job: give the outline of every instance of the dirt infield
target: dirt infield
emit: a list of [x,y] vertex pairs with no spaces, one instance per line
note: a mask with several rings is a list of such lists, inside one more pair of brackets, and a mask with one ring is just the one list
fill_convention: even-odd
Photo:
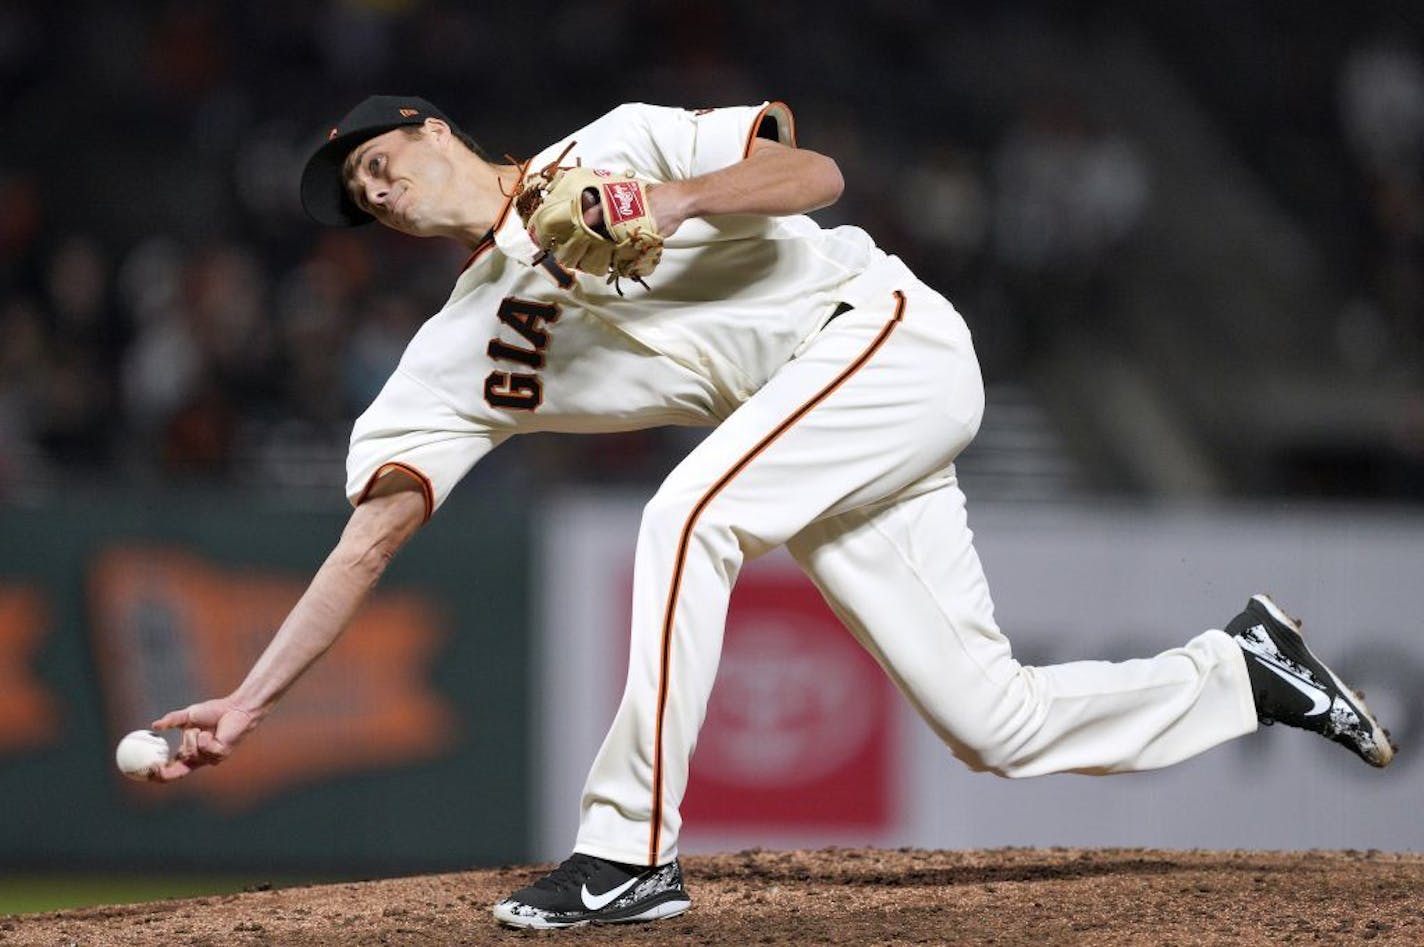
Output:
[[1029,849],[965,852],[832,849],[812,852],[753,852],[683,859],[694,908],[679,918],[648,924],[538,932],[507,930],[493,922],[487,906],[538,873],[542,868],[506,868],[358,883],[258,891],[234,895],[0,918],[0,946],[105,947],[121,945],[455,945],[538,943],[663,945],[860,944],[1092,944],[1424,944],[1424,856],[1364,852],[1295,853]]

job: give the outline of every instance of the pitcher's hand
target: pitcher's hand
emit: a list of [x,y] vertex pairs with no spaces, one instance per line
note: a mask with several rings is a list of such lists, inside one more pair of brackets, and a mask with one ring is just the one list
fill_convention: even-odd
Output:
[[197,768],[220,763],[226,759],[239,742],[260,724],[261,714],[243,707],[230,697],[209,700],[170,712],[152,724],[153,730],[182,729],[182,739],[175,758],[154,772],[152,779],[159,782],[168,782],[184,777]]

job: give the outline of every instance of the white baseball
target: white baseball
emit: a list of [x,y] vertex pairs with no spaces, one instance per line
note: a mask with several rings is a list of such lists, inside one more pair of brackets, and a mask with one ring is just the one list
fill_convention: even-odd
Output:
[[152,730],[136,730],[121,738],[116,750],[115,759],[118,769],[127,777],[135,780],[146,781],[151,771],[169,762],[171,753],[169,743],[161,736]]

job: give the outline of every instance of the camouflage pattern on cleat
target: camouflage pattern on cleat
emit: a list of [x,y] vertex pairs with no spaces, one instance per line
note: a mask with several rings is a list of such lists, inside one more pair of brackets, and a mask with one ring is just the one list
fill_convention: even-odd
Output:
[[1313,731],[1346,747],[1372,766],[1385,767],[1397,751],[1388,734],[1364,704],[1363,695],[1349,687],[1310,650],[1300,634],[1300,623],[1286,615],[1266,594],[1254,595],[1245,608],[1225,629],[1242,649],[1249,673],[1258,716],[1262,724],[1280,723]]

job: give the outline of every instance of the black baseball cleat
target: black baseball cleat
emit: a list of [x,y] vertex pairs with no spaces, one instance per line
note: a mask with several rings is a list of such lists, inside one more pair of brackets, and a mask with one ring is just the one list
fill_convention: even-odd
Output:
[[1245,608],[1225,629],[1244,651],[1259,720],[1266,725],[1276,722],[1313,731],[1347,747],[1372,766],[1385,767],[1396,753],[1389,735],[1367,708],[1362,698],[1311,652],[1300,635],[1300,624],[1286,615],[1266,594],[1254,595]]
[[576,852],[549,874],[497,903],[492,910],[495,917],[504,924],[525,928],[560,928],[587,923],[620,923],[646,921],[680,915],[692,904],[682,884],[682,875],[677,861],[653,868],[616,863]]

